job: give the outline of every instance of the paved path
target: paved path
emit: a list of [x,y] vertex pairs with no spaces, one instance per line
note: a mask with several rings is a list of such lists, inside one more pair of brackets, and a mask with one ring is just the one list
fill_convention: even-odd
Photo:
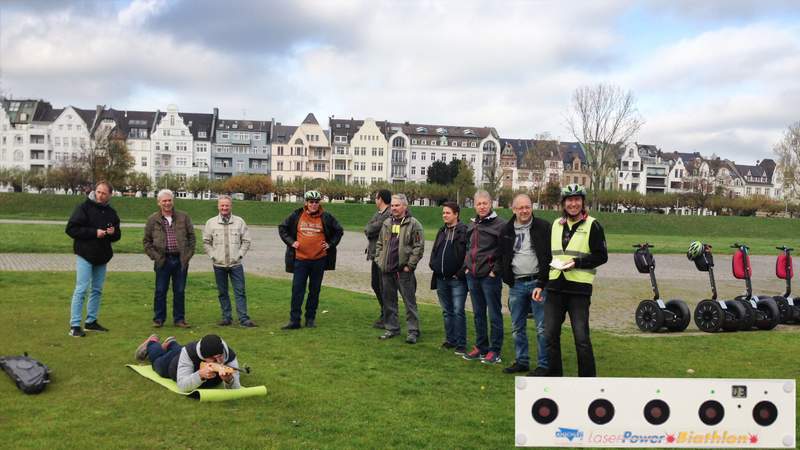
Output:
[[[608,263],[599,268],[592,308],[592,324],[610,328],[631,330],[632,315],[638,301],[652,295],[647,276],[636,271],[630,254],[610,254]],[[684,298],[692,305],[701,299],[709,296],[708,275],[700,272],[682,255],[656,255],[657,264],[656,271],[663,298]],[[338,250],[336,271],[325,273],[324,285],[370,294],[370,266],[365,258],[364,251],[367,241],[362,233],[346,231]],[[285,246],[278,236],[277,227],[250,227],[254,244],[245,260],[246,273],[287,279],[291,276],[285,272],[283,258]],[[74,254],[0,254],[0,271],[74,271]],[[783,292],[784,282],[774,277],[775,258],[770,256],[751,256],[754,272],[753,283],[758,292],[776,295]],[[715,258],[720,298],[732,297],[741,293],[745,284],[730,274],[731,256],[722,255]],[[142,254],[117,254],[109,265],[109,270],[127,272],[152,272],[152,262]],[[435,292],[429,289],[431,272],[427,265],[432,245],[428,240],[423,261],[418,267],[418,298],[420,302],[437,303]],[[212,272],[210,260],[204,255],[195,255],[190,264],[190,272]],[[57,221],[22,221],[0,220],[0,223],[18,223],[65,224]],[[144,224],[124,224],[123,227],[140,227]],[[504,286],[504,304],[508,290]]]

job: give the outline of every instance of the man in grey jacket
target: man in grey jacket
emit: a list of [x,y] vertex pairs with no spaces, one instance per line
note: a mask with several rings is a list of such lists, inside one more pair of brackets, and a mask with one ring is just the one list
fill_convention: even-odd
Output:
[[203,232],[203,239],[205,252],[211,259],[214,270],[222,314],[222,318],[218,325],[223,326],[228,326],[232,324],[232,311],[228,285],[229,277],[233,287],[239,324],[244,327],[254,327],[258,326],[248,317],[244,271],[242,262],[251,245],[251,240],[248,227],[242,218],[232,214],[232,198],[227,195],[220,195],[218,199],[218,215],[207,220]]
[[[500,357],[503,340],[503,322],[501,296],[502,288],[500,237],[506,222],[493,211],[491,194],[484,190],[478,190],[474,196],[475,208],[477,215],[468,226],[467,236],[468,242],[465,270],[468,288],[472,302],[476,334],[476,343],[472,350],[462,357],[468,360],[479,360],[487,364],[496,364],[502,361]],[[491,335],[491,339],[487,330],[487,309]]]
[[410,344],[416,344],[419,337],[419,320],[416,301],[416,278],[414,272],[424,253],[424,235],[422,225],[409,213],[407,199],[404,194],[396,194],[391,197],[391,216],[384,221],[376,246],[377,263],[382,273],[385,333],[378,338],[385,340],[400,335],[400,327],[398,319],[398,303],[397,293],[399,289],[405,305],[408,332],[406,342]]
[[365,227],[365,234],[368,240],[368,245],[365,251],[367,260],[371,262],[371,286],[377,298],[380,308],[380,315],[378,320],[374,322],[373,327],[380,329],[384,329],[384,323],[383,319],[384,311],[382,296],[382,288],[381,273],[380,269],[375,261],[376,254],[375,249],[383,223],[390,215],[391,191],[384,189],[380,189],[375,195],[375,205],[377,210]]

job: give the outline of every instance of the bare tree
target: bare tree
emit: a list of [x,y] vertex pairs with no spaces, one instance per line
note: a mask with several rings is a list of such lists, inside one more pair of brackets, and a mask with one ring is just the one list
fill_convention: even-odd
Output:
[[790,200],[797,199],[800,192],[800,121],[788,126],[782,138],[774,147],[774,152],[778,158],[776,171],[780,171],[782,178],[782,187],[784,195],[784,199],[787,204]]
[[619,86],[602,84],[591,86],[583,86],[576,89],[573,94],[571,106],[566,115],[567,124],[572,134],[584,149],[590,173],[590,188],[592,192],[592,204],[596,204],[596,191],[605,188],[605,181],[616,166],[619,154],[633,136],[637,133],[644,123],[637,109],[634,94],[630,91],[624,92]]
[[492,198],[496,200],[501,187],[503,176],[501,166],[494,161],[493,161],[488,165],[484,167],[484,177],[483,188],[489,193]]

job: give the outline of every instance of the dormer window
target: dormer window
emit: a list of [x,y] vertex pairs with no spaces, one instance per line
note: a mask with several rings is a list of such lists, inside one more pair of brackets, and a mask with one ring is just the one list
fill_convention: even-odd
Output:
[[416,128],[416,132],[421,133],[427,133],[427,128],[421,126]]

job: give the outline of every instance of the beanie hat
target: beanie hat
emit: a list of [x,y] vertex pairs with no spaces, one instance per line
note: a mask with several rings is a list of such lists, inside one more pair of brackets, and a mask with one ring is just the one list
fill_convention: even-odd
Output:
[[222,340],[218,335],[211,334],[205,336],[200,340],[198,356],[202,359],[225,353],[224,346]]

